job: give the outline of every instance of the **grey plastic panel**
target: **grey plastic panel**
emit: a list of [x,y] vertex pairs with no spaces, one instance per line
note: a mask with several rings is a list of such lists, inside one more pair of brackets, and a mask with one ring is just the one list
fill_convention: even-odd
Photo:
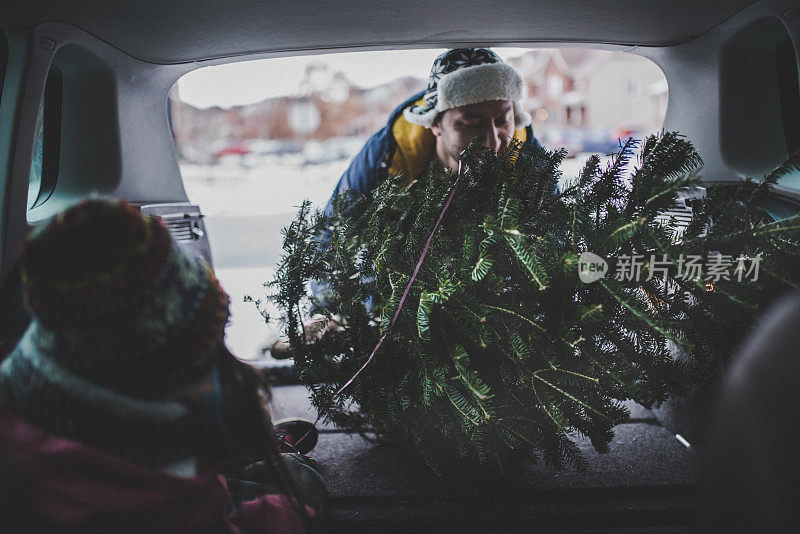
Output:
[[[9,35],[10,59],[2,103],[10,133],[8,151],[0,159],[6,168],[2,216],[2,237],[0,241],[1,282],[13,268],[21,245],[32,224],[37,224],[78,201],[91,196],[113,197],[141,203],[168,202],[185,202],[187,198],[181,180],[168,121],[166,105],[169,88],[190,67],[180,66],[164,67],[137,60],[75,27],[58,23],[45,23],[29,31]],[[51,197],[34,210],[27,211],[27,197],[35,126],[47,74],[54,59],[64,75],[64,119],[62,123],[59,177]]]
[[166,203],[164,204],[149,204],[140,206],[141,213],[156,216],[168,229],[173,239],[184,252],[191,257],[200,259],[213,269],[213,264],[208,235],[203,220],[203,216],[199,206],[186,203]]
[[[731,78],[724,75],[723,60],[726,48],[749,24],[767,18],[784,27],[793,40],[796,54],[800,44],[800,11],[793,0],[761,1],[750,6],[702,36],[690,42],[670,47],[658,48],[639,48],[633,51],[654,60],[665,74],[669,85],[669,101],[664,126],[665,130],[676,130],[686,135],[697,147],[704,161],[702,179],[709,181],[735,181],[749,175],[758,177],[771,166],[762,162],[764,153],[772,153],[771,161],[782,159],[774,155],[778,143],[786,156],[785,142],[779,141],[773,132],[765,133],[765,129],[776,128],[782,131],[781,119],[773,115],[773,122],[764,126],[737,119],[736,113],[748,114],[729,99],[732,93],[721,90],[721,82],[737,84],[736,93],[750,95],[754,104],[763,97],[768,82],[757,77]],[[736,147],[735,161],[731,161],[731,148],[724,151],[723,146]]]
[[261,52],[283,53],[319,49],[335,49],[379,46],[391,48],[427,45],[438,47],[476,43],[512,46],[516,43],[567,42],[667,45],[687,41],[709,30],[755,0],[568,0],[551,1],[507,0],[501,6],[484,0],[462,0],[458,2],[421,2],[417,0],[358,0],[345,3],[315,0],[305,2],[244,0],[222,2],[214,1],[175,0],[167,2],[137,0],[109,3],[102,0],[85,0],[81,2],[54,2],[50,0],[29,0],[0,11],[0,23],[13,28],[32,26],[44,20],[58,20],[78,26],[136,57],[158,63],[175,63]]

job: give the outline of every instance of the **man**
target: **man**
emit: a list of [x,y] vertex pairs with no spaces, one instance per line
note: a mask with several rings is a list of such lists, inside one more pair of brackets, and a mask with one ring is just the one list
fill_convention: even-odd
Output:
[[[421,175],[433,158],[438,159],[446,168],[457,169],[459,155],[476,136],[481,144],[496,151],[508,146],[512,138],[538,146],[531,127],[531,118],[522,105],[526,85],[517,71],[488,48],[460,48],[447,51],[436,58],[431,70],[427,89],[415,95],[395,109],[386,125],[368,140],[343,174],[334,191],[334,196],[346,190],[368,194],[389,176],[403,175],[412,180]],[[326,330],[337,326],[333,321],[319,320],[307,324],[305,330],[309,340],[322,335]],[[273,357],[281,359],[292,357],[286,340],[279,339],[267,347]],[[312,282],[312,290],[316,293],[321,289]],[[325,211],[332,211],[332,198]]]
[[459,155],[476,136],[483,145],[496,151],[508,145],[512,137],[534,145],[538,145],[531,128],[531,118],[522,105],[525,89],[524,81],[514,68],[504,62],[488,48],[462,48],[449,50],[437,57],[433,64],[426,90],[411,97],[394,111],[385,127],[372,136],[353,160],[337,184],[334,194],[347,190],[368,194],[386,177],[403,174],[411,179],[417,178],[433,158],[437,158],[448,168],[457,169]]

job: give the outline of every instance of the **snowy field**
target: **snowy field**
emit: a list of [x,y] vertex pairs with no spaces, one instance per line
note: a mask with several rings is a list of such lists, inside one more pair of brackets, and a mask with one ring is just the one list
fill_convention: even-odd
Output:
[[[229,347],[240,359],[262,358],[259,348],[275,336],[278,324],[275,308],[269,308],[275,319],[268,327],[253,304],[243,302],[244,294],[260,299],[264,294],[263,283],[270,280],[281,255],[281,231],[294,217],[301,202],[308,198],[318,209],[324,207],[334,187],[350,160],[345,159],[314,165],[303,165],[300,155],[272,156],[226,158],[216,165],[181,164],[181,172],[189,200],[202,208],[210,241],[215,270],[224,289],[230,294],[232,315],[226,338]],[[580,157],[565,161],[563,168],[565,178],[574,178],[585,158]]]
[[206,217],[205,222],[211,245],[215,270],[223,287],[231,296],[231,321],[228,326],[226,340],[231,351],[242,359],[261,358],[259,349],[272,334],[278,324],[275,320],[267,327],[253,304],[242,302],[245,294],[259,299],[264,295],[263,283],[270,280],[281,254],[281,229],[291,221],[303,199],[310,199],[315,207],[323,208],[348,162],[346,158],[319,165],[302,165],[298,155],[288,155],[241,159],[234,157],[213,165],[181,164],[181,173],[190,202],[199,205]]

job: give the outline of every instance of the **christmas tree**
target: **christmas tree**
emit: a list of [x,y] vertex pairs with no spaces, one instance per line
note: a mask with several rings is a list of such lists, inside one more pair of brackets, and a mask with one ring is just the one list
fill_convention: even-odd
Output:
[[[606,451],[615,427],[630,417],[622,402],[631,399],[648,407],[693,384],[708,366],[723,359],[768,298],[797,284],[800,246],[793,234],[800,226],[798,217],[771,223],[759,206],[779,177],[797,167],[790,161],[759,182],[746,180],[734,187],[698,188],[701,159],[690,142],[673,132],[637,141],[630,140],[606,163],[592,155],[576,178],[558,188],[565,152],[515,144],[498,154],[471,144],[457,173],[434,161],[418,180],[388,178],[368,197],[339,194],[329,214],[313,213],[306,202],[284,234],[285,255],[269,288],[280,310],[300,374],[321,417],[351,431],[412,447],[438,472],[465,465],[485,465],[503,472],[540,457],[554,466],[583,467],[573,436],[587,436],[598,451]],[[694,196],[691,222],[684,228],[666,214],[685,196]],[[312,310],[331,323],[320,337],[304,330]],[[317,296],[307,290],[312,280],[325,289]]]

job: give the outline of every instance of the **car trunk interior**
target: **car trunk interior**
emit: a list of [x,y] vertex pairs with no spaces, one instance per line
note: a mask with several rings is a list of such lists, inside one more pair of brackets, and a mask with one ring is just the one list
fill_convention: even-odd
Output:
[[[103,2],[60,3],[36,1],[4,7],[0,21],[5,34],[3,90],[0,102],[0,192],[0,355],[9,352],[30,320],[22,298],[18,259],[20,247],[30,229],[75,201],[98,193],[123,198],[154,212],[191,213],[173,225],[187,251],[210,258],[203,222],[188,202],[175,154],[167,107],[169,89],[185,73],[201,67],[237,61],[313,53],[465,45],[592,48],[630,52],[651,59],[665,73],[670,89],[664,129],[680,131],[695,143],[704,160],[703,181],[726,183],[763,175],[800,147],[800,103],[796,52],[800,46],[800,9],[793,0],[765,0],[646,2],[637,1],[513,2],[502,10],[474,0],[464,4],[475,17],[463,18],[461,7],[381,0],[356,5],[370,14],[356,17],[340,7],[319,2],[269,4],[254,2],[126,2],[115,7]],[[466,532],[582,531],[682,531],[694,528],[702,511],[696,465],[715,392],[715,380],[686,398],[674,399],[650,410],[630,402],[632,420],[618,427],[609,453],[598,454],[586,439],[574,438],[587,460],[587,471],[553,470],[540,461],[516,477],[515,482],[478,480],[469,473],[455,481],[440,480],[420,460],[390,446],[322,424],[319,444],[313,454],[332,496],[332,531],[352,532],[429,531]],[[285,369],[272,372],[283,381],[273,388],[273,417],[316,417],[305,390]],[[789,178],[777,188],[767,211],[777,220],[797,213],[800,203],[800,177]],[[37,121],[43,100],[45,127],[44,165],[38,190],[31,196],[29,182]],[[46,119],[58,107],[57,121]],[[260,362],[268,373],[271,362]]]

